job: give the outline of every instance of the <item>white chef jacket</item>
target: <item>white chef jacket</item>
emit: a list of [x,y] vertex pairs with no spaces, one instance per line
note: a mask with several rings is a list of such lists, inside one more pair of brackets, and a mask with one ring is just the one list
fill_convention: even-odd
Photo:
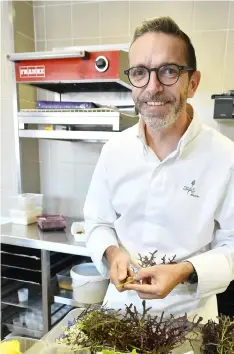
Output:
[[[195,115],[186,131],[180,140],[175,151],[161,161],[146,143],[141,121],[133,127],[119,134],[119,136],[107,142],[104,146],[91,181],[84,208],[86,243],[93,261],[104,278],[109,278],[109,268],[103,252],[110,246],[115,244],[128,252],[132,260],[136,262],[140,254],[148,256],[157,249],[157,263],[160,264],[163,256],[170,258],[176,255],[176,262],[188,260],[192,263],[198,274],[198,284],[191,285],[186,283],[179,285],[164,299],[147,300],[147,304],[156,314],[164,311],[166,316],[173,314],[177,316],[186,313],[192,316],[197,313],[206,321],[217,316],[217,303],[215,294],[223,292],[234,278],[234,143],[214,129],[200,123],[199,118]],[[110,283],[104,301],[110,308],[123,308],[132,303],[141,311],[142,301],[135,291],[118,292],[113,284]]]

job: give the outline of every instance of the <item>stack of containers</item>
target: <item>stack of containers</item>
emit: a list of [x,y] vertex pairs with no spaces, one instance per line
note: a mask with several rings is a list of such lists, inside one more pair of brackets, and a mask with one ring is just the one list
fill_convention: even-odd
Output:
[[41,194],[25,193],[23,194],[19,194],[15,197],[11,198],[13,207],[10,211],[10,215],[12,223],[26,225],[34,223],[37,221],[37,216],[43,215],[42,214],[42,209],[43,195]]

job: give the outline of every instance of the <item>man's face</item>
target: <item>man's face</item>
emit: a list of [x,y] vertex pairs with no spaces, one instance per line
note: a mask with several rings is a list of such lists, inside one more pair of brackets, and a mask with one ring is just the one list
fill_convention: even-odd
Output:
[[[186,103],[187,97],[191,97],[194,95],[197,85],[194,90],[193,80],[189,80],[188,71],[182,71],[179,80],[171,86],[163,86],[158,80],[155,72],[151,72],[149,84],[141,88],[132,87],[132,95],[137,109],[141,115],[147,126],[154,130],[168,127],[175,122],[180,115],[186,111]],[[187,66],[186,57],[186,48],[184,42],[179,38],[162,33],[154,33],[150,32],[145,34],[137,39],[133,44],[130,50],[129,55],[130,67],[137,66],[144,66],[147,68],[157,68],[164,64],[171,63]]]

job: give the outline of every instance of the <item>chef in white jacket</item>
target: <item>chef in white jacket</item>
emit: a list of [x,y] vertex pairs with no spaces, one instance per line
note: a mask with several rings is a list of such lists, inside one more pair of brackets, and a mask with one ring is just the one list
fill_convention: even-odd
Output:
[[[143,298],[156,313],[180,315],[186,312],[190,315],[199,314],[206,320],[217,317],[217,307],[216,294],[223,292],[234,278],[234,143],[212,128],[202,124],[186,100],[194,96],[200,81],[200,73],[197,69],[195,51],[187,35],[169,18],[159,18],[146,21],[136,29],[129,53],[130,68],[125,71],[132,86],[132,94],[140,119],[137,125],[121,133],[118,137],[107,142],[104,146],[91,181],[84,209],[87,244],[92,259],[100,273],[111,280],[104,301],[111,308],[123,308],[132,302],[141,311]],[[148,257],[157,249],[156,260],[158,265],[138,271],[137,284],[120,285],[128,275],[132,275],[131,265],[139,264],[139,255]],[[176,264],[160,264],[166,254],[166,261],[176,255]]]

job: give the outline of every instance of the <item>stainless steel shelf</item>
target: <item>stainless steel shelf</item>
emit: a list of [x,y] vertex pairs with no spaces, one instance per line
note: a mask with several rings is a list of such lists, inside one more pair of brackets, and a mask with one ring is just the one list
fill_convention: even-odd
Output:
[[[79,307],[83,308],[89,306],[89,305],[82,303],[80,303],[73,299],[73,291],[70,290],[60,289],[59,290],[55,296],[54,297],[54,301],[55,303],[59,303],[69,305],[75,307]],[[95,308],[98,305],[102,306],[101,305],[101,303],[99,304],[95,304]]]
[[115,111],[100,111],[86,110],[88,111],[66,112],[67,111],[61,112],[40,112],[36,111],[28,112],[19,112],[18,117],[19,124],[42,124],[65,125],[88,126],[110,126],[113,131],[120,131],[120,113]]
[[[38,228],[36,224],[28,225],[17,225],[10,223],[1,226],[1,242],[10,245],[15,245],[37,249],[60,252],[75,255],[89,256],[88,250],[83,243],[77,243],[74,238],[70,231],[72,222],[75,220],[69,218],[67,227],[64,232],[43,232]],[[53,133],[52,131],[47,133]]]
[[[12,280],[5,284],[2,284],[1,291],[1,303],[5,305],[8,305],[23,309],[41,309],[42,307],[42,299],[41,286],[31,284],[28,286],[29,290],[29,300],[26,302],[22,303],[18,301],[18,295],[17,290],[21,288],[22,288],[22,283],[19,281],[12,281]],[[62,306],[57,303],[55,303],[51,305],[51,313],[52,315],[56,313]]]
[[40,260],[40,258],[35,256],[32,256],[24,254],[13,253],[1,250],[0,253],[0,254],[5,255],[5,254],[8,255],[12,255],[20,257],[29,259]]
[[2,266],[10,268],[20,269],[39,273],[42,271],[40,270],[26,268],[19,266],[11,265],[3,263],[0,265]]
[[26,284],[41,285],[40,283],[26,280],[22,279],[18,279],[11,277],[8,276],[8,277],[3,276],[0,278],[4,279],[13,280],[11,281],[16,281],[20,282],[24,284],[24,283]]
[[9,296],[2,297],[1,303],[18,307],[23,308],[30,309],[41,308],[42,304],[41,299],[41,294],[35,296],[24,303],[20,303],[18,300],[18,296],[17,291],[16,292],[8,295]]
[[20,129],[19,132],[19,137],[24,138],[32,138],[45,139],[49,139],[68,140],[68,141],[72,140],[76,140],[97,141],[101,142],[102,141],[106,141],[118,135],[119,133],[120,132],[88,131],[72,131],[54,130],[50,131],[42,130],[26,130]]
[[[29,283],[31,284],[22,285],[21,281],[17,281],[11,280],[8,279],[6,283],[2,284],[1,291],[1,302],[2,304],[11,305],[22,308],[32,308],[30,309],[42,307],[41,306],[41,287],[37,285],[33,284]],[[17,290],[21,288],[26,286],[29,290],[29,299],[27,302],[23,303],[19,302]]]

